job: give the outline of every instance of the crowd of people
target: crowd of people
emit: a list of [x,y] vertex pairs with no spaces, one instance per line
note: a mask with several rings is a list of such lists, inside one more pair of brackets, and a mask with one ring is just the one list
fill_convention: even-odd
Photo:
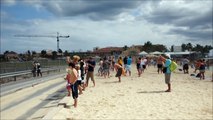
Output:
[[[131,76],[132,74],[131,70],[133,62],[134,63],[135,63],[137,68],[138,76],[139,78],[144,73],[148,66],[153,65],[155,68],[156,64],[157,66],[156,72],[159,74],[164,73],[165,79],[165,83],[167,84],[167,88],[164,92],[171,92],[171,75],[173,71],[173,70],[170,69],[171,64],[176,60],[172,60],[169,54],[165,54],[161,55],[156,58],[151,59],[146,57],[139,57],[134,59],[136,60],[133,60],[131,56],[119,57],[117,60],[113,57],[108,57],[100,58],[100,59],[97,65],[98,65],[98,71],[97,75],[101,77],[108,78],[112,77],[110,72],[116,71],[115,77],[119,78],[118,79],[118,82],[121,82],[121,77],[124,76]],[[68,96],[72,96],[74,100],[74,107],[77,107],[77,103],[78,95],[82,94],[86,89],[89,85],[90,78],[93,84],[93,88],[97,84],[95,83],[94,72],[96,65],[96,61],[91,57],[85,60],[80,58],[79,56],[75,55],[72,59],[68,56],[66,60],[69,67],[67,69],[67,75],[65,76],[65,80],[67,80],[67,86]],[[195,74],[197,70],[199,70],[200,78],[201,79],[205,79],[205,71],[206,65],[204,60],[199,60],[194,63],[195,65]],[[184,67],[181,71],[185,74],[189,74],[189,68],[190,62],[187,58],[183,58],[180,62],[180,64]],[[86,80],[85,78],[86,75]]]

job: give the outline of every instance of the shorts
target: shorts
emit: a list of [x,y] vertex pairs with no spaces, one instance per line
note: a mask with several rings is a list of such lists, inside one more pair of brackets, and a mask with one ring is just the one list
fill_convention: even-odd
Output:
[[188,70],[189,68],[188,64],[184,64],[183,66],[183,70]]
[[158,69],[159,68],[162,68],[163,65],[161,64],[157,64]]
[[77,84],[80,85],[81,85],[82,81],[83,80],[77,80]]
[[171,80],[170,81],[171,75],[171,73],[166,73],[165,76],[165,82],[166,84],[170,84]]
[[118,68],[118,70],[115,76],[116,77],[120,77],[122,74],[122,68]]
[[146,69],[146,65],[142,65],[143,69]]
[[127,69],[127,64],[124,64],[124,68]]
[[141,69],[141,67],[140,63],[137,63],[137,69]]
[[104,70],[103,68],[103,71],[105,74],[109,72],[109,68],[105,68]]
[[72,85],[70,86],[72,90],[72,95],[73,99],[79,98],[78,97],[78,82],[77,81]]
[[126,68],[127,71],[131,71],[131,65],[127,65]]
[[88,71],[86,77],[87,82],[89,79],[90,77],[93,82],[94,80],[94,72],[92,72]]

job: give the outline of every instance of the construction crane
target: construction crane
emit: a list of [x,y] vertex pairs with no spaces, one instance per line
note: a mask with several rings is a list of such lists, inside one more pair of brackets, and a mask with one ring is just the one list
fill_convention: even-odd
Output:
[[71,37],[69,35],[67,36],[63,36],[59,35],[58,31],[57,34],[57,36],[51,35],[13,35],[16,37],[48,37],[57,38],[57,51],[58,53],[60,48],[59,45],[59,38],[67,38]]

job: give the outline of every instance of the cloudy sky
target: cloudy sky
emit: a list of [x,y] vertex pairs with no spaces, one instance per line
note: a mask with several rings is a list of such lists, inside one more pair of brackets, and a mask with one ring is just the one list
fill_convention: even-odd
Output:
[[[60,38],[60,47],[62,50],[75,51],[83,50],[81,51],[91,50],[96,46],[100,47],[117,46],[122,47],[126,45],[128,46],[135,45],[143,45],[145,42],[150,41],[154,44],[163,44],[169,47],[172,45],[180,45],[183,43],[188,43],[206,45],[212,45],[212,18],[213,11],[212,0],[177,0],[179,1],[171,0],[1,0],[1,52],[2,54],[5,50],[14,51],[21,53],[29,50],[33,50],[39,52],[44,49],[49,50],[57,50],[57,43],[56,36],[58,31],[61,36],[71,36],[68,38]],[[44,37],[17,37],[14,35],[39,35]]]

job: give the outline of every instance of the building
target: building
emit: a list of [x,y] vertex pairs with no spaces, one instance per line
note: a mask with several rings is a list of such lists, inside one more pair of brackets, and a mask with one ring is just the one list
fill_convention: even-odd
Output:
[[19,56],[18,55],[16,52],[10,51],[11,52],[7,52],[4,56],[6,60],[11,60],[18,59]]
[[103,48],[100,48],[94,51],[93,52],[94,55],[102,57],[107,56],[116,55],[120,55],[122,53],[123,49],[123,47],[107,47]]

